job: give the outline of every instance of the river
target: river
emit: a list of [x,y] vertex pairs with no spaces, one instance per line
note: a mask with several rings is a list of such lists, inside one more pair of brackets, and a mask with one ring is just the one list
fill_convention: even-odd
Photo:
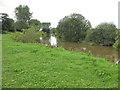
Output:
[[91,52],[93,56],[97,57],[101,57],[104,58],[109,61],[116,62],[118,59],[118,51],[113,48],[114,47],[108,46],[98,46],[100,45],[91,46],[86,44],[80,43],[70,42],[62,41],[58,40],[60,41],[57,41],[57,38],[53,35],[49,36],[46,36],[48,37],[42,38],[40,36],[40,42],[41,44],[45,44],[53,46],[58,46],[59,47],[60,46],[66,49],[66,50],[73,51],[81,51],[85,53],[90,52]]

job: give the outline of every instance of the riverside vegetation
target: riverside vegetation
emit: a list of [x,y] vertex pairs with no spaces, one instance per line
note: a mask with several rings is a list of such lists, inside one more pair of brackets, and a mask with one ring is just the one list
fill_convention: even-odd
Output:
[[118,88],[118,65],[115,64],[111,62],[106,61],[104,58],[96,58],[90,55],[85,53],[72,51],[72,52],[64,50],[63,48],[59,47],[55,47],[47,46],[37,43],[27,43],[15,42],[12,38],[12,37],[14,33],[10,34],[4,34],[2,35],[3,39],[3,44],[2,46],[3,48],[2,72],[2,87],[5,88],[67,88],[95,88]]
[[46,37],[47,34],[53,33],[61,40],[80,43],[83,42],[88,43],[92,45],[103,45],[112,46],[117,49],[119,48],[119,34],[117,29],[115,25],[113,24],[107,23],[103,23],[99,25],[95,28],[92,28],[90,21],[86,20],[81,14],[76,14],[74,13],[70,15],[65,17],[59,21],[58,26],[55,28],[50,28],[51,23],[49,22],[45,22],[41,23],[39,20],[35,19],[31,19],[32,15],[33,14],[29,12],[29,7],[20,5],[21,6],[19,6],[15,8],[16,21],[15,23],[13,19],[9,18],[7,14],[3,13],[2,16],[2,72],[2,87],[5,88],[118,88],[118,67],[115,63],[109,62],[103,58],[97,58],[92,56],[90,52],[86,54],[82,52],[68,51],[61,47],[56,47],[45,45],[38,43],[40,37]]

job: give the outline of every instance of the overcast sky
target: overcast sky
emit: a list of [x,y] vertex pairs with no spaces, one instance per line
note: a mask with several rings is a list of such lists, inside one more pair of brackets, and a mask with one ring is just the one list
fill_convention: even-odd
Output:
[[73,13],[77,13],[81,14],[87,19],[91,22],[93,28],[97,25],[103,22],[114,23],[118,28],[118,3],[120,0],[0,0],[0,13],[8,13],[9,17],[15,19],[14,10],[17,6],[22,5],[28,5],[30,9],[30,12],[33,12],[32,18],[40,20],[40,22],[51,22],[51,26],[54,27],[56,27],[60,19],[65,18],[63,17],[69,15]]

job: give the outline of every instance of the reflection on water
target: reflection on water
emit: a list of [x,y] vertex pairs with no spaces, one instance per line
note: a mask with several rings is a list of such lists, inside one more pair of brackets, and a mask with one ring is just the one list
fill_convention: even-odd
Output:
[[93,56],[98,57],[102,57],[113,62],[115,62],[115,60],[118,60],[118,51],[116,51],[113,47],[107,46],[92,46],[80,43],[76,43],[72,42],[61,41],[57,42],[57,38],[53,35],[49,36],[48,36],[44,38],[40,38],[40,42],[43,44],[45,44],[53,46],[61,46],[67,50],[72,51],[72,50],[77,51],[82,51],[86,53],[90,51],[91,52]]

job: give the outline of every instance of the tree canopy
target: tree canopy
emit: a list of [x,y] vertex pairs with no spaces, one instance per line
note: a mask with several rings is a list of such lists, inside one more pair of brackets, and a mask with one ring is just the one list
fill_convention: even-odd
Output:
[[57,27],[58,35],[63,38],[63,39],[67,41],[80,42],[85,39],[87,29],[91,28],[91,25],[89,21],[85,19],[85,17],[80,14],[76,14],[74,13],[68,16],[65,16],[64,18],[60,20],[58,26]]
[[12,18],[8,18],[8,14],[4,13],[3,12],[1,17],[2,21],[2,32],[5,33],[5,31],[9,31],[13,32],[14,30],[14,20]]
[[33,25],[38,26],[39,25],[40,27],[41,24],[39,20],[35,19],[31,19],[29,22],[29,25]]
[[39,31],[41,27],[41,24],[39,20],[35,19],[31,19],[29,22],[29,27],[33,27],[32,26],[36,28],[37,31]]
[[32,13],[30,13],[30,10],[28,6],[27,5],[25,6],[19,5],[19,6],[15,8],[15,13],[17,21],[20,22],[27,24],[30,19],[31,19],[32,15]]
[[19,5],[19,6],[15,8],[15,14],[17,21],[15,24],[15,26],[16,30],[21,31],[23,30],[21,29],[27,29],[28,27],[28,23],[32,16],[32,13],[30,13],[30,10],[28,6],[27,5],[25,6]]
[[28,28],[28,24],[25,24],[21,22],[16,22],[15,21],[14,26],[16,30],[16,31],[23,32],[23,29],[27,29]]
[[105,45],[113,45],[115,41],[116,33],[116,29],[117,29],[115,25],[114,24],[106,23],[102,23],[100,24],[94,29],[90,29],[87,31],[87,35],[85,40],[88,42],[92,42],[92,43],[96,44],[100,45],[98,44]]

